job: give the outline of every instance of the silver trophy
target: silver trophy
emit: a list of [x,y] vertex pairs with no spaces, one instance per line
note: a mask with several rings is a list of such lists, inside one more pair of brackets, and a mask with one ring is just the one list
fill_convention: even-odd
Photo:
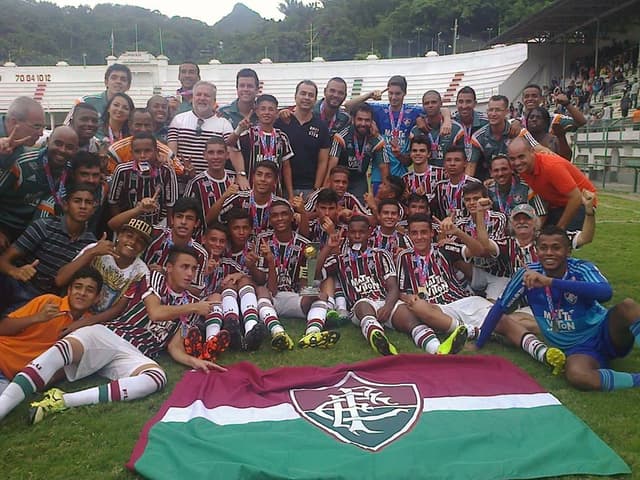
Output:
[[300,294],[304,296],[315,296],[319,295],[320,289],[320,280],[316,278],[316,274],[318,255],[320,244],[318,243],[310,243],[305,247],[304,252],[306,259],[306,267],[301,268],[300,277],[302,279],[306,279],[306,286],[301,289]]

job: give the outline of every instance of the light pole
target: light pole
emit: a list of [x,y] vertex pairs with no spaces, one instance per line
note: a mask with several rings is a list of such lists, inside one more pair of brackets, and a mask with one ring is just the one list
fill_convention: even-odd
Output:
[[413,40],[409,40],[407,41],[408,45],[408,55],[406,56],[411,57],[411,46],[413,42]]
[[440,38],[442,34],[442,32],[438,32],[437,37],[437,51],[440,56],[440,45],[441,41]]
[[425,29],[422,27],[416,27],[415,31],[417,32],[417,56],[422,56],[421,43],[421,32]]
[[83,59],[83,67],[85,68],[87,67],[87,63],[86,61],[87,57],[87,53],[83,53],[82,55]]

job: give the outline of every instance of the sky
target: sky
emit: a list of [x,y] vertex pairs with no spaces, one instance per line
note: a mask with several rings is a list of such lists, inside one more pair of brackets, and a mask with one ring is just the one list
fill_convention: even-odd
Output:
[[157,10],[170,17],[175,16],[189,17],[200,20],[208,24],[212,25],[226,15],[230,13],[236,3],[243,3],[266,18],[283,19],[282,15],[278,10],[278,6],[281,0],[238,0],[219,0],[196,2],[182,2],[174,0],[105,0],[101,1],[81,0],[49,0],[60,6],[71,6],[88,5],[92,7],[100,3],[108,3],[139,6],[151,10]]

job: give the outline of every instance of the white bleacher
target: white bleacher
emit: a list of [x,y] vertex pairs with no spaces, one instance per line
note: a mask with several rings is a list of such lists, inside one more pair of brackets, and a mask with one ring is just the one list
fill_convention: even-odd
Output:
[[[263,92],[275,95],[283,106],[293,104],[295,85],[302,79],[312,79],[322,88],[330,77],[339,76],[347,81],[349,98],[355,83],[361,83],[361,93],[384,88],[389,77],[397,74],[404,75],[408,82],[407,102],[419,103],[424,92],[430,89],[437,90],[443,95],[451,88],[450,99],[454,99],[456,90],[468,84],[477,90],[479,103],[486,103],[490,96],[499,92],[500,86],[528,59],[528,48],[525,43],[494,49],[439,57],[352,61],[257,64],[209,64],[200,66],[202,78],[216,84],[218,91],[218,104],[223,105],[235,99],[235,75],[240,68],[249,67],[255,69],[263,83]],[[77,98],[83,95],[102,91],[105,66],[54,66],[44,67],[0,66],[0,112],[5,111],[15,97],[24,95],[33,97],[38,84],[46,84],[42,104],[48,112],[67,112]],[[155,91],[165,96],[173,94],[178,86],[178,65],[169,65],[166,57],[156,57],[146,52],[128,52],[117,59],[109,56],[108,63],[118,62],[126,64],[131,68],[133,75],[132,87],[129,93],[137,106],[142,106]],[[458,84],[453,84],[456,74],[462,74]]]

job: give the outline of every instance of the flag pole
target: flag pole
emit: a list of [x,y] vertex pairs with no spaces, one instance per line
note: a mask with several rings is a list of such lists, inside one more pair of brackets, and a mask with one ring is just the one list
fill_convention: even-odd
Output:
[[111,48],[111,55],[114,56],[114,32],[112,28],[110,40]]
[[160,54],[163,55],[164,55],[163,47],[162,32],[161,28],[159,26],[159,32],[160,50]]
[[138,24],[135,24],[135,46],[136,52],[137,54],[139,50],[138,45]]

